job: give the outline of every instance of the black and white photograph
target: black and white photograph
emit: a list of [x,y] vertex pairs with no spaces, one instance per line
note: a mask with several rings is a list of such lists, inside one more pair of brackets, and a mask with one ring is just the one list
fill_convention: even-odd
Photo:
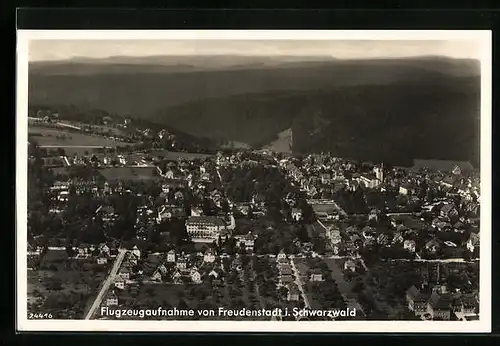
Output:
[[172,31],[19,30],[17,51],[16,190],[17,297],[18,329],[28,331],[141,331],[382,332],[489,332],[491,327],[491,33],[487,31]]

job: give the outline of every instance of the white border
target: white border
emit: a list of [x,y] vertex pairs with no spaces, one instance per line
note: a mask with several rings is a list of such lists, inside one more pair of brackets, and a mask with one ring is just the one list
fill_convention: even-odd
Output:
[[[64,30],[17,30],[17,116],[16,183],[18,195],[16,196],[17,248],[17,327],[19,331],[125,331],[176,332],[387,332],[444,332],[466,333],[479,332],[491,332],[491,177],[491,145],[492,141],[491,118],[492,107],[491,78],[492,68],[491,53],[491,31],[483,30],[467,30],[442,31],[420,30],[356,31],[330,31],[232,30],[210,31],[178,30]],[[304,322],[256,322],[198,321],[194,322],[184,321],[113,321],[91,320],[44,320],[36,321],[27,319],[27,262],[26,253],[27,231],[27,140],[28,42],[34,40],[114,40],[118,39],[131,40],[204,40],[208,39],[225,40],[419,40],[473,40],[481,43],[481,182],[480,283],[480,320],[468,322],[442,321],[380,321]]]

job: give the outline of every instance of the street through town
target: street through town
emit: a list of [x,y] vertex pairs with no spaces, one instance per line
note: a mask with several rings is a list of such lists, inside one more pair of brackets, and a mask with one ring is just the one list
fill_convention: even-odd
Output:
[[127,249],[120,249],[112,268],[106,279],[103,284],[98,294],[91,307],[85,316],[85,320],[90,320],[94,315],[108,291],[114,280],[127,252]]
[[301,279],[300,274],[295,265],[293,258],[290,261],[292,266],[293,272],[294,270],[295,282],[299,289],[304,300],[305,307],[309,309],[310,309],[310,304],[307,296],[303,288],[303,284]]

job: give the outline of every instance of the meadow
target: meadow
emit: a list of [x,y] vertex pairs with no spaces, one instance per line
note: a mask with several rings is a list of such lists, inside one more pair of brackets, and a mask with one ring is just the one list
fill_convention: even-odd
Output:
[[36,140],[41,147],[63,147],[61,148],[70,147],[86,147],[90,149],[97,147],[115,147],[119,145],[131,145],[127,143],[113,140],[100,136],[67,131],[60,129],[37,127],[29,127],[28,134]]

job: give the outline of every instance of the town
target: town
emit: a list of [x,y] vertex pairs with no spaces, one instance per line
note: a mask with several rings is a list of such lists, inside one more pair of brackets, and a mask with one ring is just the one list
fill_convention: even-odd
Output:
[[[324,310],[355,309],[356,316],[301,314],[294,316],[252,316],[253,320],[443,320],[470,321],[479,319],[479,235],[480,191],[479,171],[466,162],[414,159],[414,167],[398,167],[382,162],[363,162],[337,157],[329,153],[307,154],[280,153],[267,150],[224,148],[198,142],[170,130],[124,118],[96,113],[86,117],[66,117],[55,110],[30,108],[28,155],[28,313],[43,311],[58,319],[106,319],[113,315],[100,316],[101,309],[174,309]],[[183,319],[214,319],[194,314]],[[180,316],[155,316],[154,319],[176,319]],[[249,317],[218,316],[230,320],[245,319]]]

